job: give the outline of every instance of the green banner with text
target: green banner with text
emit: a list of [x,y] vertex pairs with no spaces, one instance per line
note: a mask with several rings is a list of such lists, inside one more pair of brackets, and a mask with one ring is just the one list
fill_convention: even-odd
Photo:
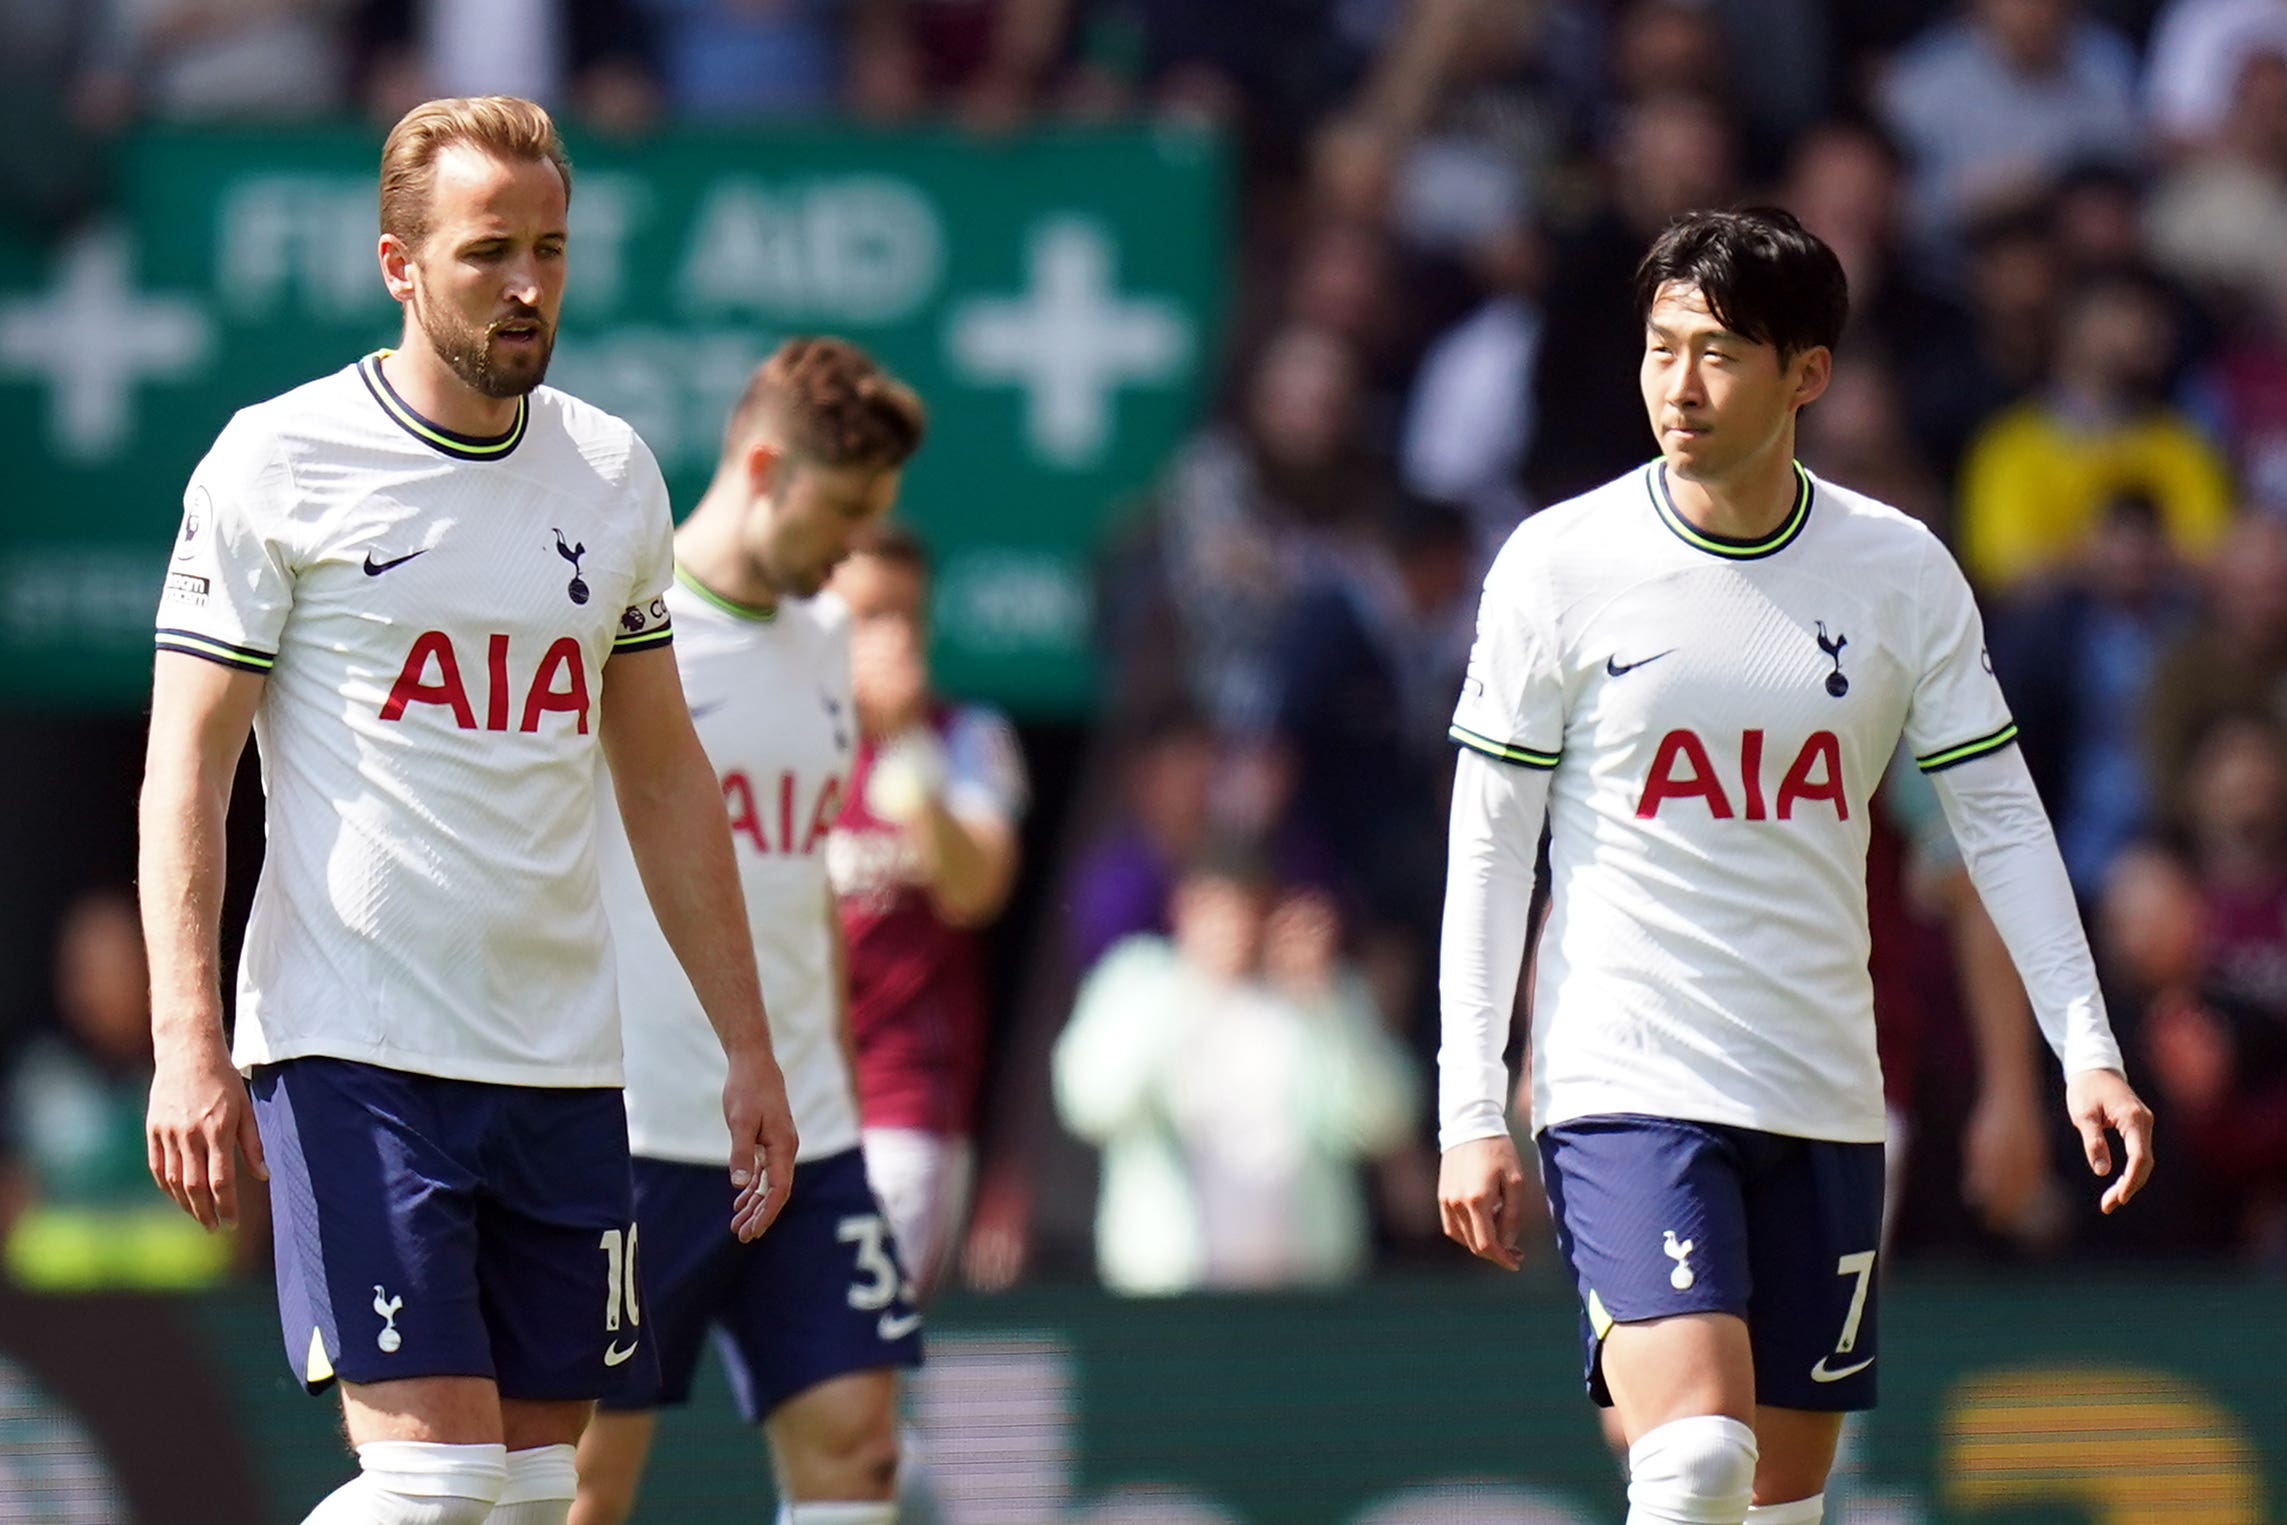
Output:
[[[1219,140],[1188,129],[1122,128],[980,138],[949,131],[889,133],[796,129],[574,143],[571,278],[550,382],[630,419],[658,454],[680,510],[693,504],[712,471],[723,418],[754,364],[790,332],[834,332],[858,341],[917,386],[932,411],[931,440],[908,474],[904,513],[937,557],[938,670],[948,688],[1036,714],[1074,713],[1089,700],[1093,557],[1110,518],[1148,484],[1201,407],[1215,363],[1229,241],[1226,160]],[[0,699],[21,706],[132,707],[147,690],[151,615],[186,476],[231,412],[395,341],[399,321],[374,260],[377,135],[350,127],[316,132],[153,132],[124,146],[114,216],[55,245],[0,233],[0,430],[12,487],[0,520]]]
[[[1549,1267],[1510,1279],[1481,1274],[1371,1283],[1338,1293],[1123,1301],[1078,1287],[954,1301],[932,1313],[927,1362],[907,1402],[935,1482],[934,1525],[1607,1525],[1625,1513],[1619,1469],[1579,1388],[1578,1305]],[[1908,1273],[1889,1282],[1880,1313],[1881,1408],[1851,1426],[1829,1495],[1829,1525],[2257,1525],[2287,1519],[2287,1394],[2277,1376],[2287,1330],[2276,1280],[2194,1268],[2096,1272],[2063,1266],[1988,1279]],[[350,1472],[333,1402],[308,1399],[289,1371],[267,1288],[244,1286],[197,1298],[0,1298],[0,1517],[68,1525],[289,1525]],[[636,1520],[643,1525],[769,1520],[770,1471],[759,1436],[739,1423],[720,1366],[708,1356],[691,1406],[664,1415]]]

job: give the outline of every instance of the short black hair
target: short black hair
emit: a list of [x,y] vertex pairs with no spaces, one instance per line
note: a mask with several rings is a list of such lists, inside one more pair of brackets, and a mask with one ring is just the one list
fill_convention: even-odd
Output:
[[1694,211],[1677,218],[1663,232],[1638,267],[1633,287],[1638,324],[1645,323],[1660,289],[1671,282],[1698,288],[1719,323],[1752,342],[1772,344],[1783,362],[1816,347],[1836,348],[1848,315],[1847,279],[1835,253],[1783,208],[1756,206],[1736,211]]

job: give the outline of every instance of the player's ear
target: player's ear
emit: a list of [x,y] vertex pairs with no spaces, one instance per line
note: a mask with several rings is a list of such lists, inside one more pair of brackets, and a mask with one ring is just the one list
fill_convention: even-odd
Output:
[[766,440],[758,440],[747,447],[744,461],[748,490],[752,497],[770,496],[778,485],[784,458],[783,452],[774,444]]
[[1809,405],[1822,395],[1831,381],[1833,360],[1832,351],[1824,346],[1814,346],[1795,359],[1796,383],[1792,403],[1797,409]]
[[392,298],[401,303],[407,302],[413,294],[413,275],[414,251],[402,238],[392,233],[382,233],[379,238],[377,253],[384,284]]

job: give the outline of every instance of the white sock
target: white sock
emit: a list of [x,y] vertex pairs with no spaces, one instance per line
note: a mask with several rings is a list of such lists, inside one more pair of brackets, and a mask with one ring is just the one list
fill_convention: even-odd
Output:
[[572,1444],[556,1444],[508,1452],[506,1459],[506,1482],[486,1525],[566,1525],[577,1490],[576,1450]]
[[898,1506],[894,1500],[874,1501],[793,1501],[781,1504],[777,1525],[898,1525]]
[[1778,1504],[1754,1506],[1749,1509],[1746,1517],[1747,1525],[1823,1525],[1823,1492],[1805,1499]]
[[420,1442],[369,1442],[357,1448],[361,1475],[326,1498],[307,1516],[304,1525],[484,1525],[506,1481],[506,1451],[501,1445],[455,1445]]
[[1758,1449],[1751,1427],[1728,1417],[1708,1415],[1670,1421],[1644,1434],[1629,1449],[1628,1525],[1742,1525],[1750,1505]]

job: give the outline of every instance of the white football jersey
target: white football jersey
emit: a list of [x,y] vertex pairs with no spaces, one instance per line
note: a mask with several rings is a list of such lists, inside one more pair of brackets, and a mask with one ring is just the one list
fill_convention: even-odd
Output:
[[[856,742],[847,609],[835,595],[783,601],[769,614],[723,600],[681,570],[668,596],[683,684],[698,733],[721,782],[772,1037],[806,1160],[843,1152],[860,1142],[857,1103],[840,1032],[841,999],[834,950],[838,930],[826,869],[825,844],[848,789]],[[604,896],[617,952],[627,1060],[626,1097],[632,1150],[645,1157],[706,1164],[727,1162],[731,1143],[721,1107],[728,1063],[694,991],[651,911],[614,801],[601,790],[600,843]]]
[[1981,622],[1965,579],[1938,540],[1909,516],[1799,470],[1796,505],[1777,533],[1755,544],[1718,540],[1691,527],[1666,496],[1660,462],[1523,522],[1488,575],[1476,643],[1451,733],[1465,747],[1549,774],[1551,910],[1538,955],[1530,1050],[1535,1128],[1589,1115],[1639,1112],[1854,1143],[1884,1138],[1884,1110],[1873,1023],[1864,868],[1871,796],[1902,733],[1925,772],[2005,749],[2017,734],[1985,655]]
[[454,1079],[562,1087],[618,1085],[621,1075],[615,982],[593,851],[599,712],[611,657],[668,644],[672,517],[655,459],[626,423],[545,386],[520,402],[514,428],[495,439],[452,434],[419,417],[386,383],[378,355],[236,414],[193,474],[158,616],[157,646],[267,675],[255,725],[267,802],[267,852],[241,957],[235,1060],[241,1067],[317,1054]]

